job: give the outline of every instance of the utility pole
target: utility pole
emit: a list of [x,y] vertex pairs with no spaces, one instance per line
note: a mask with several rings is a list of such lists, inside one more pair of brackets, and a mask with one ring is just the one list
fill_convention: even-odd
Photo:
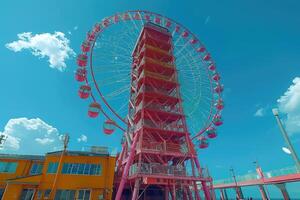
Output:
[[56,187],[57,181],[59,178],[59,174],[61,173],[63,161],[64,154],[66,153],[68,144],[69,142],[70,137],[68,133],[67,132],[64,136],[63,141],[63,151],[61,153],[60,158],[58,164],[57,170],[55,176],[52,186],[52,189],[51,190],[49,199],[52,200],[54,199],[56,192]]
[[238,199],[242,199],[240,192],[240,188],[239,190],[238,185],[236,179],[235,173],[233,168],[231,166],[230,171],[234,180],[235,186],[237,197]]
[[296,153],[288,136],[286,131],[283,126],[279,116],[279,112],[277,108],[273,108],[275,109],[272,109],[273,114],[275,117],[280,130],[285,141],[288,147],[291,152],[291,154],[295,162],[298,173],[300,173],[300,162],[298,157]]

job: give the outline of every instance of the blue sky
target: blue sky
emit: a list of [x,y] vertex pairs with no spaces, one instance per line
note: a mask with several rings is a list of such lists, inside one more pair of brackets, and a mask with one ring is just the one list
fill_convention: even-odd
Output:
[[[94,145],[108,145],[112,150],[119,146],[120,134],[105,136],[102,132],[103,116],[95,120],[87,117],[88,102],[80,99],[77,94],[78,85],[74,79],[74,72],[76,65],[73,53],[79,53],[79,47],[90,27],[98,21],[117,12],[139,9],[153,11],[169,17],[185,25],[203,41],[215,60],[225,86],[224,97],[226,107],[223,112],[224,124],[219,130],[219,137],[211,143],[209,149],[201,150],[199,157],[204,166],[208,166],[212,175],[217,179],[229,177],[229,167],[234,167],[239,175],[254,169],[253,161],[257,160],[265,171],[294,165],[291,157],[283,152],[281,148],[285,145],[271,111],[272,107],[279,106],[287,127],[291,134],[291,138],[296,150],[300,154],[300,89],[299,73],[300,33],[300,2],[295,0],[279,1],[240,1],[236,0],[220,1],[157,1],[83,1],[28,1],[24,2],[3,1],[0,8],[1,16],[1,24],[0,49],[2,64],[0,111],[0,131],[11,134],[22,139],[17,153],[37,153],[58,147],[58,135],[68,132],[71,137],[70,148],[79,150]],[[49,66],[49,57],[33,56],[28,48],[16,53],[5,45],[18,40],[17,34],[32,32],[32,36],[43,33],[46,38],[55,35],[56,31],[64,34],[63,39],[70,49],[58,49],[68,53],[70,57],[58,62],[53,61],[52,65],[66,64],[63,71]],[[49,52],[55,59],[60,59],[62,55]],[[46,131],[49,135],[48,139],[43,138]],[[4,148],[1,152],[14,152]],[[276,102],[281,98],[281,103]]]

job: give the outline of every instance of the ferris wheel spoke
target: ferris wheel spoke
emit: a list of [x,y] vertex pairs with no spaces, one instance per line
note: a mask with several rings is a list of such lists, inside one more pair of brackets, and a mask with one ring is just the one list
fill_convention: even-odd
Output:
[[[185,54],[184,56],[180,57],[181,58],[176,60],[176,65],[180,66],[185,64],[186,65],[188,64],[190,68],[193,67],[198,67],[200,66],[199,61],[191,59],[192,58],[188,58]],[[190,62],[190,60],[193,60],[193,62]]]
[[[115,50],[120,49],[127,51],[129,50],[123,46],[126,45],[128,45],[128,38],[131,36],[126,34],[127,35],[123,35],[123,39],[121,36],[122,39],[121,40],[116,38],[113,38],[103,39],[100,44],[96,46],[97,48],[95,49],[101,49],[105,47],[111,47],[109,48],[113,47]],[[114,45],[112,47],[112,44],[116,44]]]
[[128,50],[128,49],[121,47],[114,47],[114,45],[112,44],[109,46],[114,48],[113,49],[112,52],[108,52],[100,51],[96,50],[94,53],[95,55],[99,55],[100,57],[100,55],[112,57],[114,55],[119,55],[117,56],[122,57],[127,60],[130,60],[130,55],[131,55]]
[[97,64],[95,68],[97,69],[93,70],[97,72],[100,70],[111,71],[111,72],[118,71],[123,72],[127,71],[125,72],[130,72],[130,66],[125,62],[121,63],[106,63],[100,64],[102,63],[97,63]]
[[[136,26],[135,29],[128,27],[128,24],[126,23],[124,23],[128,30],[132,30],[130,31],[125,33],[135,33],[133,30],[136,30],[137,31],[136,35],[138,35],[138,29]],[[130,19],[130,21],[133,21],[133,19]]]
[[[125,58],[125,56],[130,56],[125,59],[128,59],[131,57],[131,54],[130,54],[128,49],[124,47],[120,46],[112,45],[112,44],[111,42],[109,47],[113,47],[113,52],[118,52],[119,57],[120,56],[123,56]],[[100,52],[95,52],[96,55],[107,55],[111,56],[111,53],[102,51],[98,51]],[[100,47],[98,48],[102,48],[104,47]],[[117,51],[120,50],[120,52]]]
[[143,27],[144,26],[144,22],[143,17],[141,12],[138,12],[139,15],[141,19],[140,22],[141,20],[141,26]]
[[[123,103],[117,111],[118,113],[125,113],[128,105],[128,102],[125,101],[125,103]],[[124,110],[125,108],[125,112]],[[123,112],[122,111],[123,109]]]
[[[99,81],[99,86],[104,87],[104,86],[108,86],[116,84],[116,81],[112,81],[108,82],[109,81],[103,82]],[[124,83],[128,82],[125,78],[123,79],[118,81],[118,83]]]
[[137,32],[141,31],[140,30],[137,26],[135,22],[135,18],[134,20],[131,14],[132,13],[129,13],[129,15],[131,18],[131,20],[130,20],[133,24]]
[[98,79],[96,80],[100,82],[99,83],[107,84],[108,83],[112,83],[121,82],[128,79],[125,75],[124,77],[124,74],[119,74],[121,75],[115,75],[115,76],[103,79]]
[[[117,83],[115,81],[105,82],[100,82],[99,80],[99,85],[100,87],[104,87],[114,85]],[[125,83],[128,81],[126,80],[122,81],[121,79],[120,81],[117,82],[120,83]]]
[[189,43],[187,40],[186,43],[180,48],[182,49],[180,49],[175,53],[175,57],[177,57],[177,55],[178,55],[186,48]]
[[126,65],[128,69],[129,69],[128,63],[126,62],[121,62],[119,63],[111,63],[110,65],[106,65],[108,64],[106,63],[102,65],[98,64],[95,66],[98,68],[104,68],[108,67],[112,70],[114,69],[111,68],[113,64],[114,67],[117,67],[123,69],[124,69],[124,68]]
[[127,91],[129,91],[130,87],[130,84],[126,85],[112,92],[107,94],[106,96],[109,98],[112,98],[121,94]]
[[[130,70],[129,69],[125,69],[124,70],[124,66],[122,66],[123,68],[119,67],[115,67],[113,70],[114,65],[105,66],[101,66],[99,65],[96,69],[92,70],[97,73],[99,72],[110,73],[117,76],[122,75],[126,75],[126,76],[130,74]],[[103,73],[99,74],[100,75]],[[114,77],[109,77],[112,78]]]

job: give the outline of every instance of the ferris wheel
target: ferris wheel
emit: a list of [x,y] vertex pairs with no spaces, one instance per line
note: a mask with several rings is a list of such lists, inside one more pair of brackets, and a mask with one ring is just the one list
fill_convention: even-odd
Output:
[[184,113],[191,138],[200,148],[204,148],[208,147],[208,140],[217,137],[216,127],[222,125],[221,112],[224,106],[222,96],[223,86],[220,81],[221,77],[217,71],[216,65],[207,49],[203,44],[194,34],[181,24],[169,18],[152,12],[144,11],[128,11],[123,13],[119,13],[106,18],[94,25],[88,33],[86,38],[81,47],[82,53],[78,55],[77,61],[78,67],[76,71],[75,78],[80,84],[78,93],[81,99],[89,99],[90,103],[88,110],[88,115],[93,118],[97,117],[100,113],[104,115],[106,119],[103,126],[103,130],[105,134],[112,134],[117,128],[124,132],[126,131],[127,123],[128,108],[131,86],[132,51],[134,50],[137,40],[145,23],[150,22],[168,29],[172,36],[176,70],[177,70]]

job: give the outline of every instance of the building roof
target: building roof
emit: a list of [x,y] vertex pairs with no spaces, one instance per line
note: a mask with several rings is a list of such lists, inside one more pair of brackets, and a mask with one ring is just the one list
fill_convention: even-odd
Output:
[[[8,159],[27,160],[44,160],[45,158],[45,156],[39,155],[28,155],[10,154],[0,154],[0,159]],[[66,151],[65,155],[74,156],[96,156],[101,157],[106,156],[110,156],[109,152],[104,150],[104,151],[99,152],[85,151]],[[46,157],[48,155],[62,155],[60,154],[64,151],[60,150],[62,151],[58,151],[50,152],[46,153]]]
[[0,159],[11,159],[26,160],[44,160],[45,156],[37,155],[27,155],[11,154],[0,154]]
[[[106,150],[106,152],[97,152],[81,151],[66,151],[65,155],[74,156],[98,156],[100,157],[105,156],[109,156],[109,154]],[[53,151],[55,152],[50,152],[45,155],[62,155],[60,154],[64,151]]]

